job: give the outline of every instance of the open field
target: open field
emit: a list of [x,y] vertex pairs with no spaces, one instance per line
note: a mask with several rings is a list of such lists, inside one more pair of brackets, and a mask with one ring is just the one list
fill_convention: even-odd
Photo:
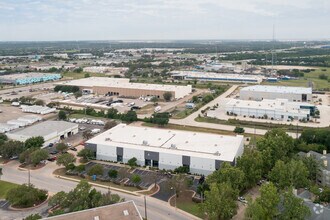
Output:
[[[322,67],[308,73],[305,73],[303,77],[296,80],[283,80],[279,82],[275,83],[267,82],[262,83],[265,84],[273,85],[288,86],[302,86],[306,87],[307,86],[309,81],[312,81],[314,89],[318,90],[329,89],[330,89],[330,83],[326,80],[319,79],[319,75],[324,74],[330,79],[330,68],[326,68]],[[325,69],[327,71],[321,71]]]
[[0,180],[0,199],[4,199],[5,198],[7,193],[9,190],[18,186],[17,184],[12,183]]

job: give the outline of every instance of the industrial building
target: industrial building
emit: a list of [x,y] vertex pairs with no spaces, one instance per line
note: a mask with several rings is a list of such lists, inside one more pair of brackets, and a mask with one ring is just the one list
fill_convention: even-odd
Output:
[[25,115],[20,117],[15,120],[10,120],[5,123],[0,123],[0,133],[3,133],[11,131],[19,128],[20,127],[24,127],[30,125],[34,123],[42,120],[42,117],[34,115]]
[[32,72],[28,73],[18,73],[6,75],[1,75],[0,78],[0,84],[9,84],[20,85],[31,84],[40,82],[53,81],[58,80],[61,78],[61,74],[43,73],[35,73]]
[[11,139],[24,142],[26,140],[32,137],[42,136],[43,137],[45,141],[44,146],[46,146],[50,143],[58,142],[58,141],[74,134],[78,133],[78,125],[76,124],[64,121],[46,121],[39,123],[23,129],[12,132],[8,132],[7,135],[9,139]]
[[83,210],[64,214],[45,218],[42,219],[47,220],[65,220],[70,219],[75,220],[73,219],[86,220],[143,220],[143,219],[137,207],[134,202],[135,201],[125,201],[127,202],[122,202],[114,204],[88,209]]
[[178,167],[185,166],[189,168],[191,173],[194,173],[207,175],[220,168],[221,163],[228,162],[232,164],[236,164],[236,158],[242,155],[244,148],[244,137],[239,135],[235,136],[229,136],[205,133],[164,129],[141,127],[137,127],[124,124],[120,124],[115,127],[110,129],[86,142],[85,147],[96,152],[96,158],[99,160],[125,162],[134,157],[137,159],[137,163],[142,166],[149,166],[156,167],[160,169],[168,169],[173,170]]
[[76,53],[78,54],[73,54],[74,59],[75,58],[82,59],[91,59],[96,57],[92,54],[90,53]]
[[21,104],[21,108],[23,112],[27,112],[32,113],[41,114],[43,115],[51,113],[56,112],[56,108],[50,108],[46,106],[32,105],[34,106],[22,105]]
[[119,78],[97,77],[89,77],[91,78],[86,78],[75,80],[70,81],[62,83],[58,83],[58,85],[63,85],[78,86],[83,92],[87,92],[102,95],[114,95],[118,96],[125,97],[137,98],[143,96],[155,96],[159,98],[163,98],[163,94],[167,92],[171,92],[174,99],[179,99],[184,97],[192,92],[192,85],[182,86],[172,85],[154,84],[134,83],[130,83],[128,78]]
[[261,76],[254,75],[250,75],[230,74],[221,73],[207,72],[187,71],[171,71],[170,74],[173,79],[180,80],[189,80],[210,81],[221,81],[225,82],[246,83],[261,83],[263,79]]
[[309,103],[305,103],[291,102],[286,99],[278,99],[272,100],[268,99],[264,99],[261,101],[239,100],[235,99],[231,99],[230,101],[226,103],[225,108],[226,112],[231,115],[232,114],[249,117],[258,118],[266,118],[276,120],[309,120],[311,116],[315,110],[315,106]]
[[245,100],[251,100],[260,101],[264,99],[287,99],[292,102],[311,102],[312,100],[312,88],[302,87],[294,87],[276,86],[272,86],[257,85],[253,86],[249,86],[241,89],[240,92],[240,99]]

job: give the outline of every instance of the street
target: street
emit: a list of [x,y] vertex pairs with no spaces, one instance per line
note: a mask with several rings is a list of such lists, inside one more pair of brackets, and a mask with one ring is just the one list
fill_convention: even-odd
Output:
[[[44,167],[40,169],[36,170],[31,170],[31,183],[38,188],[45,189],[49,191],[49,193],[53,194],[61,191],[65,191],[67,192],[73,189],[78,183],[60,179],[55,177],[52,173],[55,169],[59,168],[55,162],[50,162]],[[164,220],[169,219],[184,220],[193,219],[193,217],[179,212],[172,207],[167,203],[151,197],[147,197],[147,211],[148,219],[153,220]],[[28,171],[21,171],[17,169],[19,164],[19,161],[12,161],[4,165],[2,165],[3,169],[3,175],[1,178],[2,180],[20,184],[27,183],[28,179]],[[142,216],[144,217],[144,197],[131,195],[119,192],[112,192],[119,195],[120,197],[125,198],[126,201],[133,200],[137,206]],[[107,192],[107,189],[96,187],[95,188],[103,193]],[[6,211],[0,209],[0,216],[7,215]],[[20,219],[22,214],[23,213],[18,213],[18,217],[14,217]],[[11,217],[15,214],[10,211]]]

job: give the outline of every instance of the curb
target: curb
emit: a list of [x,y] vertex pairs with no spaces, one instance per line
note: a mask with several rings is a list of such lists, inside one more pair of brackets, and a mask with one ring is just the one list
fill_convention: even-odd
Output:
[[[88,181],[88,183],[92,185],[93,186],[104,188],[104,189],[108,189],[124,193],[129,194],[136,196],[141,196],[138,193],[125,190],[113,187],[111,187],[104,185],[99,184]],[[60,179],[69,180],[75,182],[79,182],[82,180],[79,180],[72,178],[62,176],[58,175],[56,175],[54,176]]]

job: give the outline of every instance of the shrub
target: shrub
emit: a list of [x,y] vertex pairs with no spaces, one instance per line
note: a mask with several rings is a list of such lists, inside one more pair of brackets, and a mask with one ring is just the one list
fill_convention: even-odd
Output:
[[134,158],[129,159],[127,163],[129,166],[133,167],[137,166],[137,158],[133,157]]
[[118,174],[118,171],[116,170],[109,170],[108,173],[109,177],[112,178],[117,178]]
[[174,172],[179,173],[188,173],[189,171],[189,167],[185,166],[179,166],[181,167],[176,167],[178,168],[174,169]]
[[102,165],[98,164],[97,164],[93,166],[92,166],[88,172],[89,177],[90,176],[97,175],[103,175],[103,171],[104,169]]
[[33,186],[34,185],[28,185],[24,184],[20,186],[19,186],[8,191],[6,198],[12,205],[16,207],[23,208],[31,207],[33,206],[41,203],[47,199],[47,191],[38,189]]

